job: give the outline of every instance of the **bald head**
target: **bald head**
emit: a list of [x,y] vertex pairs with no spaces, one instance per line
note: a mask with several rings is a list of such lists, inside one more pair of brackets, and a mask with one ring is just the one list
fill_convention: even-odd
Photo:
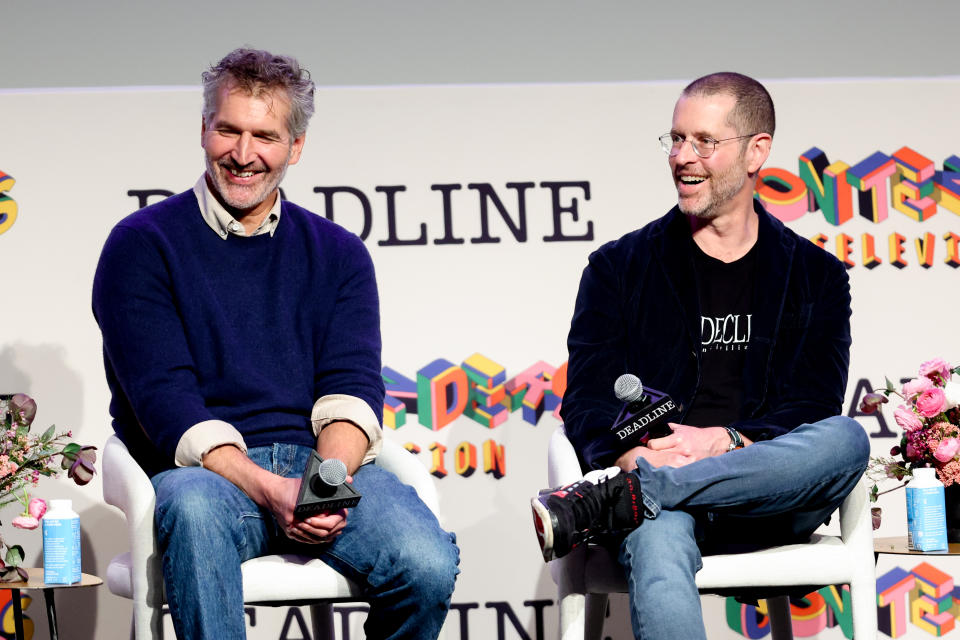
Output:
[[683,91],[681,97],[707,97],[720,94],[732,95],[736,103],[728,115],[728,124],[734,127],[739,135],[746,136],[758,133],[768,133],[772,138],[775,130],[775,112],[773,102],[767,90],[757,81],[745,75],[733,72],[718,72],[693,80]]

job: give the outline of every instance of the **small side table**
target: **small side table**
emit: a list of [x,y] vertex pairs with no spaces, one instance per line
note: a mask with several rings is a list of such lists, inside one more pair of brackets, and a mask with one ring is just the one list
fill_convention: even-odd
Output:
[[81,574],[80,582],[72,584],[45,584],[44,579],[44,570],[40,568],[26,568],[28,575],[28,581],[8,582],[0,582],[0,589],[11,590],[14,609],[14,616],[16,635],[17,640],[24,640],[23,619],[20,597],[20,589],[39,589],[43,591],[47,614],[51,640],[58,640],[56,613],[54,599],[54,590],[59,589],[89,587],[97,586],[103,583],[101,578],[88,574]]
[[911,550],[908,545],[907,536],[901,536],[897,537],[883,537],[874,539],[874,552],[876,557],[882,553],[902,555],[942,555],[946,556],[955,555],[960,555],[960,543],[948,543],[948,549],[944,550],[930,551],[921,551]]

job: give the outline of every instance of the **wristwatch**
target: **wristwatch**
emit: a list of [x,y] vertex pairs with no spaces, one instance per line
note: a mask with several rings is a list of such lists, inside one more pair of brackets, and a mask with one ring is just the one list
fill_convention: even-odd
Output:
[[743,439],[737,430],[728,426],[724,426],[729,436],[731,441],[728,448],[728,451],[732,451],[738,449],[740,449],[744,447]]

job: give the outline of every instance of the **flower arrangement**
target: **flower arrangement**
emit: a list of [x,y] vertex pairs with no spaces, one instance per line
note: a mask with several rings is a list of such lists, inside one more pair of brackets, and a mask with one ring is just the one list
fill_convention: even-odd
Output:
[[865,395],[859,409],[866,414],[875,412],[894,395],[902,400],[893,413],[894,420],[903,431],[899,444],[891,449],[889,456],[872,457],[866,474],[874,483],[871,492],[871,500],[875,501],[880,494],[899,488],[902,484],[881,492],[878,484],[887,479],[902,481],[911,477],[915,468],[933,467],[944,486],[960,483],[960,392],[960,380],[953,379],[954,374],[960,374],[960,366],[953,368],[943,359],[937,358],[922,363],[916,377],[903,384],[899,391],[890,380],[886,378],[886,387]]
[[[67,441],[73,436],[70,430],[58,432],[52,425],[39,436],[32,435],[30,431],[37,409],[36,402],[24,393],[10,396],[0,396],[0,508],[16,501],[23,505],[24,511],[12,520],[12,526],[23,529],[36,529],[47,508],[45,501],[39,498],[30,499],[27,486],[36,487],[41,476],[56,477],[63,469],[75,483],[82,486],[91,480],[95,472],[96,448]],[[21,545],[9,545],[0,535],[0,552],[4,552],[0,564],[0,581],[26,580],[27,574],[20,566],[25,556]]]

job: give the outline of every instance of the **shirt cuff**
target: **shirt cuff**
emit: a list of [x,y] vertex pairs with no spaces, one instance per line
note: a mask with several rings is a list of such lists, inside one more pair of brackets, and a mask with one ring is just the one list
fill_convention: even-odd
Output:
[[359,398],[345,394],[331,394],[322,397],[315,402],[312,412],[312,422],[314,435],[319,436],[320,431],[331,422],[344,421],[352,423],[365,433],[369,442],[362,464],[373,461],[380,452],[382,447],[382,428],[375,414],[368,404]]
[[202,466],[202,460],[204,455],[216,447],[223,445],[234,445],[246,454],[247,449],[241,433],[233,426],[225,421],[217,420],[208,420],[196,424],[189,428],[180,438],[175,454],[175,464],[180,467],[197,466]]

